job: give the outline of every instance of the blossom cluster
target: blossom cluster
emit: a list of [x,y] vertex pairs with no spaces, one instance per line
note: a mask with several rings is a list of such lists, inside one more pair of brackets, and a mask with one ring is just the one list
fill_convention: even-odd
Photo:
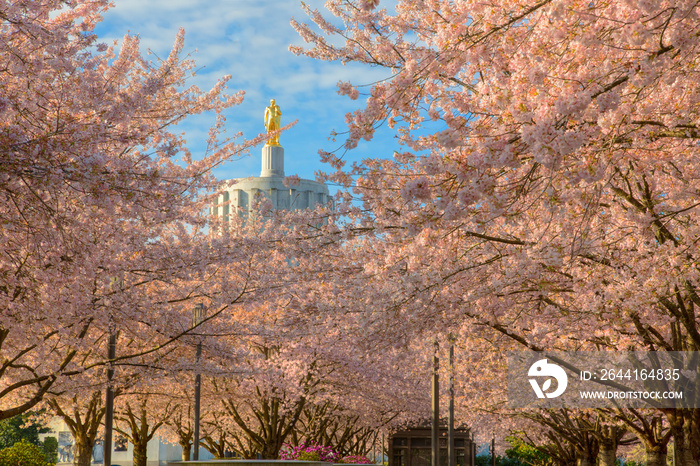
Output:
[[314,461],[339,462],[341,458],[339,453],[335,452],[331,447],[314,444],[309,444],[303,443],[297,446],[293,446],[285,443],[280,451],[280,459],[287,460],[301,460]]

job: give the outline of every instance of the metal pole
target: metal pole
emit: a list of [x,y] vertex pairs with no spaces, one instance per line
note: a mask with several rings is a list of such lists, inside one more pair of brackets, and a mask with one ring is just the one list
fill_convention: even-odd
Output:
[[495,433],[494,436],[493,435],[491,445],[492,459],[492,466],[496,466],[496,462],[495,445]]
[[432,389],[432,435],[431,442],[432,466],[439,466],[439,356],[438,358],[439,344],[437,339],[434,344],[433,368]]
[[372,451],[372,457],[374,461],[375,464],[376,462],[377,457],[376,444],[376,434],[373,440]]
[[476,456],[476,452],[475,435],[473,431],[471,433],[471,446],[470,450],[471,450],[470,466],[475,466],[476,464],[475,458]]
[[454,433],[454,374],[454,337],[450,334],[449,339],[450,346],[449,349],[449,365],[450,369],[449,382],[449,401],[448,424],[448,466],[455,466]]
[[[114,402],[114,393],[112,385],[112,381],[114,376],[114,370],[110,361],[107,367],[107,384],[105,400],[105,430],[104,449],[103,460],[104,466],[111,466],[111,459],[113,448],[112,449]],[[116,340],[117,336],[113,327],[113,323],[110,323],[110,334],[108,346],[108,360],[111,361],[116,358]]]
[[[193,461],[199,461],[199,450],[200,432],[199,428],[200,422],[200,400],[201,378],[201,374],[197,373],[195,377],[194,423],[194,432],[193,451],[192,455]],[[201,343],[198,342],[196,352],[196,365],[198,366],[201,355]]]
[[381,453],[381,457],[380,464],[383,464],[384,462],[384,458],[387,452],[386,445],[385,435],[383,431],[382,434]]
[[[194,461],[199,461],[200,428],[200,409],[201,387],[201,375],[199,372],[199,363],[201,356],[201,340],[197,343],[195,358],[195,367],[196,373],[195,377],[194,398],[194,433],[192,459]],[[195,306],[193,322],[195,326],[201,324],[205,316],[205,311],[204,304],[200,303]]]

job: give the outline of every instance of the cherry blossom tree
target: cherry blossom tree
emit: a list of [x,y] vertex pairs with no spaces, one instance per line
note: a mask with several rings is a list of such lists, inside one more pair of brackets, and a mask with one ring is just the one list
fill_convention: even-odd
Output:
[[[120,330],[153,344],[133,349],[132,354],[156,354],[190,330],[192,307],[204,292],[201,287],[212,276],[211,269],[233,249],[216,247],[204,231],[206,198],[201,194],[217,186],[210,170],[262,139],[239,143],[224,134],[223,119],[219,116],[211,131],[207,151],[195,160],[185,146],[185,139],[172,128],[189,115],[220,111],[241,102],[242,93],[225,96],[227,76],[206,92],[188,84],[194,63],[182,55],[184,34],[181,30],[167,59],[152,60],[140,53],[138,37],[127,36],[117,45],[100,44],[92,31],[109,2],[45,0],[35,2],[15,1],[0,3],[0,76],[3,91],[0,101],[0,190],[1,241],[0,270],[0,418],[10,417],[34,407],[57,381],[80,375],[87,368],[105,364],[106,353],[101,353],[109,334]],[[219,295],[220,313],[238,298]],[[240,282],[231,293],[240,293],[246,286]],[[122,363],[132,355],[121,353]]]
[[241,438],[236,435],[236,431],[232,429],[227,421],[225,414],[215,409],[207,413],[207,415],[201,427],[202,433],[200,444],[216,458],[220,459],[225,457],[227,450],[236,451],[245,458],[254,458],[256,450],[249,442],[240,442]]
[[104,396],[102,391],[94,391],[88,395],[83,394],[74,396],[68,400],[56,398],[48,398],[47,403],[53,413],[66,423],[74,440],[74,450],[73,463],[77,466],[88,466],[92,463],[93,447],[101,429],[101,425],[105,412],[103,401]]
[[[328,176],[350,188],[339,198],[339,218],[326,224],[326,243],[347,243],[336,251],[345,252],[342,299],[363,315],[365,328],[404,341],[427,332],[448,333],[463,324],[471,326],[470,346],[482,349],[497,333],[530,350],[571,349],[643,349],[667,351],[696,351],[699,343],[696,312],[699,278],[695,246],[698,239],[698,98],[697,65],[700,9],[696,1],[624,2],[561,0],[498,2],[419,0],[399,0],[391,11],[380,1],[334,0],[326,4],[334,19],[308,9],[313,25],[292,22],[311,48],[291,47],[294,52],[322,59],[358,62],[386,69],[388,79],[367,87],[363,107],[347,115],[348,130],[344,149],[353,149],[361,139],[370,140],[379,124],[394,128],[402,148],[389,159],[370,159],[346,168],[341,153],[321,153],[335,171]],[[679,408],[658,413],[672,426],[674,442],[683,464],[698,464],[696,410]],[[357,100],[364,89],[355,83],[339,83],[339,92]],[[373,289],[372,297],[356,296],[363,283]]]
[[141,393],[126,396],[122,401],[123,407],[115,417],[117,422],[115,430],[129,440],[134,445],[133,456],[133,466],[145,466],[147,462],[147,446],[162,425],[172,416],[175,406],[168,400],[162,410],[153,409],[152,403],[155,395]]
[[180,445],[182,449],[182,461],[190,461],[192,457],[192,451],[194,439],[194,402],[191,395],[183,387],[182,391],[176,396],[178,404],[177,409],[175,409],[169,419],[166,419],[164,427],[161,431],[161,436],[172,441],[172,443]]

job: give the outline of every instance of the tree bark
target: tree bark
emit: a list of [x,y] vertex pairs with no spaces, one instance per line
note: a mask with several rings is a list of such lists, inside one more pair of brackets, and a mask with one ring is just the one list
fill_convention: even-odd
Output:
[[616,457],[619,440],[623,437],[625,431],[616,426],[602,426],[600,430],[598,458],[598,466],[615,466],[616,462]]
[[93,444],[87,436],[78,434],[77,436],[74,436],[75,443],[74,447],[74,451],[73,466],[90,466],[92,461]]
[[698,410],[684,410],[685,415],[681,435],[683,439],[683,448],[679,449],[677,457],[681,463],[675,466],[700,466],[700,430],[698,424]]
[[684,409],[675,409],[666,411],[666,415],[670,425],[673,439],[675,466],[699,466],[698,459],[699,451],[695,456],[694,453],[693,443],[698,443],[693,434],[693,414],[692,410]]
[[686,442],[683,446],[679,446],[677,447],[674,443],[674,454],[677,459],[675,466],[700,466],[700,462],[696,459],[694,457],[692,449],[691,449]]
[[181,442],[180,444],[182,448],[182,461],[190,461],[192,448],[192,443],[188,442]]
[[147,448],[148,440],[144,440],[134,444],[133,459],[133,466],[147,466]]
[[610,448],[610,446],[601,444],[600,450],[598,454],[598,466],[615,466],[616,460],[616,448]]
[[666,449],[660,450],[657,449],[653,450],[646,450],[646,466],[666,466],[666,457],[667,453]]
[[272,441],[265,444],[261,453],[263,459],[278,459],[279,455],[279,451],[282,445],[277,443],[280,443]]

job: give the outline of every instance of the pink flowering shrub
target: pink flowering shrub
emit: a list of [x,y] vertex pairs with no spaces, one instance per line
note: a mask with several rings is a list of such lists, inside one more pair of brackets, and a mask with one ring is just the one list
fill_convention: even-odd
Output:
[[297,446],[293,446],[285,443],[280,451],[280,459],[287,460],[320,461],[336,463],[340,461],[340,455],[330,447],[316,444],[310,444],[308,445],[303,443]]

